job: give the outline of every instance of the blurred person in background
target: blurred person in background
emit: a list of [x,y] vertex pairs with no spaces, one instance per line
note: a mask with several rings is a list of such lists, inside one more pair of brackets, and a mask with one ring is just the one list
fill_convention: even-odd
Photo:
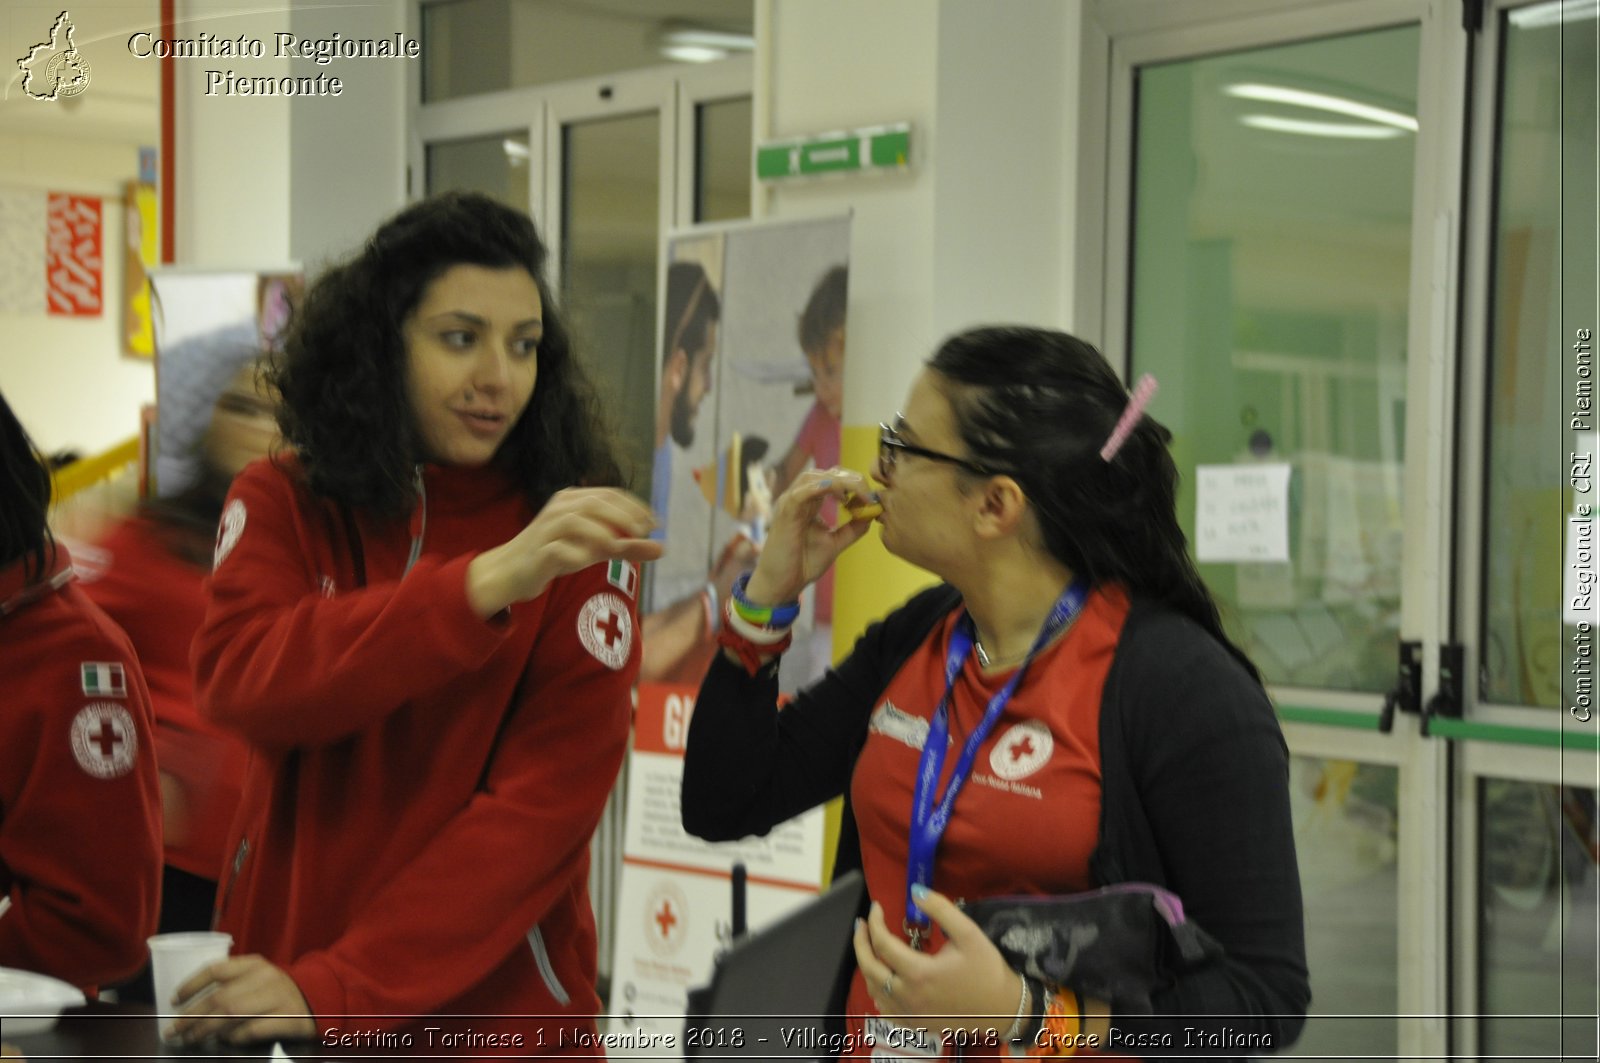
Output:
[[[204,581],[211,570],[219,518],[231,480],[247,463],[270,452],[278,440],[273,394],[262,378],[262,366],[253,361],[239,368],[217,399],[199,448],[197,477],[174,496],[146,499],[134,515],[116,525],[100,543],[77,558],[85,593],[125,630],[138,651],[150,690],[156,722],[155,746],[161,784],[165,855],[160,928],[164,932],[210,929],[218,880],[225,861],[226,834],[238,806],[248,753],[243,741],[202,718],[195,708],[189,646],[205,612]],[[122,990],[123,999],[150,1001],[149,974]]]
[[136,972],[146,955],[145,938],[156,929],[161,867],[161,824],[150,697],[130,639],[76,586],[68,551],[54,541],[47,525],[51,478],[6,400],[0,394],[0,672],[6,687],[0,702],[0,965],[49,975],[91,992]]

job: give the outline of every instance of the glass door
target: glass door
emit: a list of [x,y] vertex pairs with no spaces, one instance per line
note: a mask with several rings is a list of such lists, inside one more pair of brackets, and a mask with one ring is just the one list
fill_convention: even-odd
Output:
[[[1305,904],[1313,1015],[1293,1055],[1335,1059],[1441,1054],[1447,1045],[1446,746],[1426,739],[1415,714],[1436,685],[1441,644],[1448,641],[1448,525],[1439,503],[1448,486],[1449,316],[1457,137],[1447,106],[1459,29],[1425,3],[1268,6],[1248,20],[1113,36],[1106,326],[1107,355],[1161,381],[1152,412],[1172,429],[1182,483],[1178,510],[1232,635],[1263,671],[1293,754],[1290,781]],[[1403,645],[1417,669],[1397,699]]]
[[647,496],[654,427],[656,298],[660,240],[673,218],[672,178],[676,116],[672,78],[635,74],[629,78],[571,85],[550,92],[546,144],[547,233],[558,252],[558,284],[575,343],[602,392],[602,399],[622,437],[626,465],[635,491]]
[[754,65],[748,58],[723,63],[679,83],[678,110],[681,149],[678,156],[677,198],[674,221],[677,226],[739,220],[750,217],[752,208],[754,107],[751,92]]
[[427,106],[414,113],[410,190],[417,196],[451,190],[478,191],[530,213],[543,227],[540,207],[543,189],[542,150],[544,119],[542,103],[525,92],[505,93]]
[[1493,178],[1474,185],[1468,228],[1468,295],[1464,303],[1463,479],[1460,596],[1464,605],[1465,713],[1435,729],[1462,749],[1456,787],[1458,867],[1455,927],[1459,958],[1457,1045],[1485,1055],[1525,1054],[1567,1059],[1596,1058],[1600,987],[1597,983],[1597,868],[1600,852],[1596,805],[1600,774],[1593,703],[1594,445],[1592,336],[1596,321],[1596,41],[1600,4],[1546,2],[1489,4],[1482,26],[1473,81],[1473,173]]

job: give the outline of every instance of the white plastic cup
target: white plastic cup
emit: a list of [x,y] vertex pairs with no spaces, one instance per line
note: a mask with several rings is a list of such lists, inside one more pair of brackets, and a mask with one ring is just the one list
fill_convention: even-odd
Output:
[[216,932],[178,932],[155,935],[147,939],[152,961],[155,1006],[158,1015],[167,1018],[181,1013],[171,1000],[178,988],[197,972],[213,963],[226,959],[233,942],[231,934]]

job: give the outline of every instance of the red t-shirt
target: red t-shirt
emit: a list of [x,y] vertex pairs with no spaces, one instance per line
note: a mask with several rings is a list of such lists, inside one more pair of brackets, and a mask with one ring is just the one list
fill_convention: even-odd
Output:
[[[1090,889],[1089,859],[1097,841],[1101,799],[1099,724],[1102,690],[1129,606],[1124,592],[1112,587],[1095,589],[1069,631],[1039,655],[980,748],[937,851],[932,888],[957,900],[1020,894],[1063,894]],[[869,894],[883,906],[890,927],[898,929],[905,914],[910,813],[915,779],[930,720],[942,696],[949,638],[962,610],[945,618],[891,681],[870,720],[867,740],[855,767],[851,791]],[[950,709],[950,743],[936,795],[942,796],[965,740],[1013,670],[985,674],[973,653],[956,678]],[[852,1034],[883,1029],[859,971],[848,996]],[[881,1038],[852,1058],[920,1058],[916,1051],[892,1048]],[[944,939],[935,927],[924,950],[937,953]]]

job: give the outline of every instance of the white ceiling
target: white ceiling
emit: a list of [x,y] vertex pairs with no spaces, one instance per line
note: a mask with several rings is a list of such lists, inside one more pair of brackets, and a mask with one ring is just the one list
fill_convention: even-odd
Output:
[[[15,59],[45,38],[65,5],[63,1],[5,0],[0,39],[4,46],[4,98],[0,100],[0,173],[4,173],[6,150],[15,153],[19,139],[47,138],[113,144],[156,144],[159,140],[159,60],[134,58],[127,44],[132,33],[159,30],[159,0],[73,0],[68,9],[75,27],[74,42],[91,67],[90,89],[77,97],[47,103],[24,98]],[[665,23],[682,22],[708,28],[750,32],[754,0],[445,0],[444,7],[505,9],[520,27],[537,27],[542,20],[562,26],[559,35],[525,31],[513,43],[513,62],[545,64],[540,57],[547,52],[579,57],[596,73],[638,67],[637,57],[593,53],[614,44],[619,29],[629,28],[642,48]],[[262,0],[192,0],[188,8],[206,17],[238,10],[264,10]],[[665,62],[659,55],[650,55],[649,63]]]

